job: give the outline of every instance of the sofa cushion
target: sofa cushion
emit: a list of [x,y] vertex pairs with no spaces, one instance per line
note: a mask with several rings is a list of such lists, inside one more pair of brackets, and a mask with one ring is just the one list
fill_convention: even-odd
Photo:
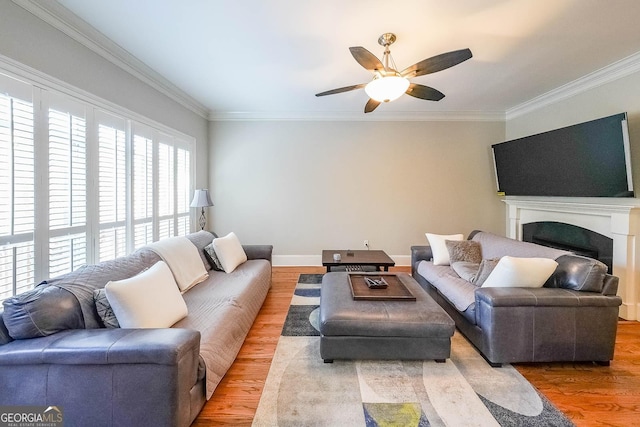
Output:
[[165,262],[159,261],[154,266],[134,277],[119,281],[112,281],[106,284],[105,291],[108,300],[119,323],[122,328],[165,328],[171,326],[188,314],[187,307],[170,270]]
[[441,235],[429,233],[424,233],[431,247],[433,258],[433,265],[450,265],[450,261],[449,254],[445,241],[447,240],[454,241],[460,241],[464,239],[463,234],[445,235]]
[[231,273],[241,264],[247,261],[247,256],[240,242],[235,233],[231,232],[229,234],[223,237],[214,239],[212,243],[216,254],[223,268],[226,273]]
[[197,249],[203,263],[207,269],[207,270],[211,270],[213,267],[210,263],[205,253],[204,248],[211,243],[214,237],[213,233],[205,230],[202,230],[197,232],[186,235],[185,237],[191,241]]
[[418,265],[417,272],[436,288],[447,300],[451,302],[458,311],[465,311],[469,306],[475,302],[475,291],[477,287],[471,283],[457,276],[450,266],[438,266],[429,261],[421,261]]
[[104,288],[94,291],[94,300],[96,305],[96,309],[99,317],[106,328],[119,328],[120,326],[111,306],[106,296]]
[[213,242],[204,247],[204,253],[208,260],[213,270],[218,271],[225,271],[217,255],[213,246]]
[[546,258],[522,258],[507,256],[503,256],[484,282],[481,287],[518,287],[539,288],[543,286],[555,270],[558,264],[556,261]]
[[607,266],[603,263],[597,260],[581,256],[573,255],[563,255],[556,259],[558,266],[555,272],[549,279],[544,287],[564,288],[578,291],[597,292],[602,292],[603,288],[604,280],[607,270]]
[[453,240],[444,240],[449,254],[450,264],[461,261],[479,264],[482,260],[481,246],[478,242],[470,240],[463,240],[457,241]]
[[43,282],[32,290],[12,297],[3,302],[4,307],[3,320],[10,336],[14,339],[26,339],[47,336],[66,329],[81,329],[85,327],[82,311],[77,298],[67,290]]
[[451,262],[451,267],[456,273],[459,277],[469,282],[473,282],[478,272],[480,264],[471,262],[461,261]]

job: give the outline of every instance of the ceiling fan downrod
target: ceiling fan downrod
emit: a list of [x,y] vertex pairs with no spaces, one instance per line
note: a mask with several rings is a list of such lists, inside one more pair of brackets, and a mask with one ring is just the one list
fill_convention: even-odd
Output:
[[397,40],[395,33],[384,33],[378,38],[378,43],[385,48],[383,55],[383,64],[386,72],[390,71],[389,62],[390,57],[392,66],[391,70],[396,71],[396,66],[391,55],[389,47],[392,44]]

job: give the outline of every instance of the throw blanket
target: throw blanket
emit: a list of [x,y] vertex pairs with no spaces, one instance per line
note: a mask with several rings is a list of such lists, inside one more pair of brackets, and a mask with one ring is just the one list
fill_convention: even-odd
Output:
[[184,292],[194,285],[201,282],[207,278],[208,274],[196,247],[187,237],[178,236],[176,237],[166,238],[148,245],[147,247],[155,252],[167,263],[176,281],[181,292]]

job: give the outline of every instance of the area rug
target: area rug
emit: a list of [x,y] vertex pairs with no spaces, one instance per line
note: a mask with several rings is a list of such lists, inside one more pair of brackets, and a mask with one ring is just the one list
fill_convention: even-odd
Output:
[[330,364],[325,364],[319,354],[318,311],[322,275],[305,275],[300,276],[252,426],[367,426],[562,426],[573,426],[572,422],[556,408],[510,365],[492,369],[472,345],[457,331],[453,338],[451,358],[444,363],[429,361],[351,361],[337,360]]

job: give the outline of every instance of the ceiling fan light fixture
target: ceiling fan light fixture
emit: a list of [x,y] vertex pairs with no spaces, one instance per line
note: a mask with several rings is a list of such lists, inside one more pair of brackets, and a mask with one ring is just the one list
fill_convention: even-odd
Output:
[[375,78],[365,86],[365,91],[370,98],[380,102],[388,102],[396,99],[406,92],[410,84],[409,80],[399,75],[387,75],[389,76],[377,77]]

